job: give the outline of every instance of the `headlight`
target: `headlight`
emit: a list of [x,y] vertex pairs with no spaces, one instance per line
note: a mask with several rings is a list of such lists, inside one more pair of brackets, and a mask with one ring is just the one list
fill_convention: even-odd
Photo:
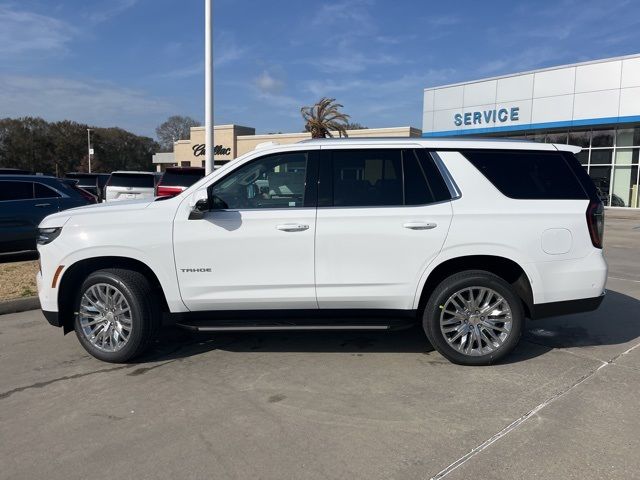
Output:
[[38,245],[45,245],[50,243],[58,237],[62,231],[62,227],[58,227],[54,228],[39,228],[39,234],[37,240]]

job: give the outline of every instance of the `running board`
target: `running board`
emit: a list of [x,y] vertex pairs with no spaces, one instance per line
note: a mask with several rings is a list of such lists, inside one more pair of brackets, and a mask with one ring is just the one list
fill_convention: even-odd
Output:
[[178,323],[177,326],[194,331],[205,332],[223,332],[268,331],[346,331],[363,330],[367,331],[376,330],[389,330],[393,328],[391,325],[360,325],[362,324],[354,325],[218,325],[214,326],[210,325],[191,325]]

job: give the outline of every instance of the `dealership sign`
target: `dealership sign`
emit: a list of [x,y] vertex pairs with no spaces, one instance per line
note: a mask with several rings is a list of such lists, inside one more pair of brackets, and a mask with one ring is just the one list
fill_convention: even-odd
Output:
[[467,125],[465,126],[478,125],[495,125],[496,123],[515,122],[519,121],[519,107],[513,107],[509,108],[505,108],[459,113],[454,114],[454,124],[458,126]]
[[[214,155],[222,155],[227,156],[231,154],[231,148],[220,145],[216,145],[214,148]],[[205,155],[205,144],[197,144],[192,147],[193,152],[196,157]]]

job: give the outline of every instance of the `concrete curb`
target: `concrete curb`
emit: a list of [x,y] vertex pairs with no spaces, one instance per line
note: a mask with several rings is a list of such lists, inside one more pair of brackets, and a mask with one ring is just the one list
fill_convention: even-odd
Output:
[[15,313],[32,310],[40,309],[39,297],[35,296],[30,297],[8,300],[4,301],[0,301],[0,315],[4,314]]

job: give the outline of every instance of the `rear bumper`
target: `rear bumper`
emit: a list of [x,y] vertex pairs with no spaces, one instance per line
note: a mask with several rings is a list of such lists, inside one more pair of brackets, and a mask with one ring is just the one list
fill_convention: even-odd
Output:
[[538,319],[555,316],[587,312],[596,310],[604,300],[606,292],[604,292],[597,297],[539,304],[533,305],[531,316],[532,319]]

